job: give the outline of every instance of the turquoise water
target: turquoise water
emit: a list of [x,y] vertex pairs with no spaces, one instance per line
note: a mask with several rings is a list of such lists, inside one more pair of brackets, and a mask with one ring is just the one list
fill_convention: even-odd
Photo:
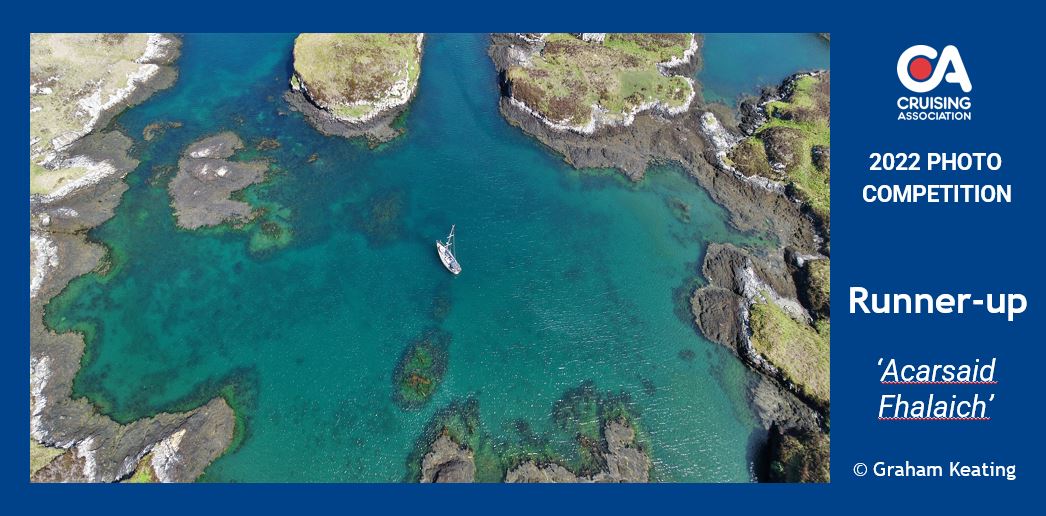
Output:
[[702,84],[705,101],[720,102],[733,106],[739,97],[745,95],[758,95],[762,87],[777,84],[790,75],[799,71],[829,68],[829,43],[815,33],[780,33],[762,34],[740,33],[713,33],[705,35],[702,51],[703,66],[697,77]]
[[[113,219],[90,234],[113,249],[110,272],[78,278],[48,309],[48,324],[87,332],[88,348],[73,390],[122,422],[163,411],[188,409],[222,392],[232,398],[245,429],[234,449],[209,467],[203,481],[399,481],[407,475],[409,457],[436,410],[469,396],[478,401],[481,424],[501,453],[535,440],[570,457],[575,436],[558,430],[550,419],[554,402],[589,379],[601,391],[625,394],[649,445],[658,479],[674,481],[749,481],[750,439],[757,429],[745,396],[746,370],[728,351],[701,338],[690,322],[685,301],[708,241],[767,246],[760,235],[740,235],[727,226],[725,212],[678,169],[662,166],[637,185],[610,171],[577,171],[502,119],[497,108],[496,78],[482,35],[435,35],[427,40],[419,93],[402,120],[404,135],[374,150],[362,142],[322,136],[282,102],[290,67],[291,35],[190,35],[185,38],[177,85],[118,117],[117,124],[136,139],[141,166],[126,178],[130,186]],[[193,232],[176,229],[165,187],[181,149],[198,138],[226,129],[237,132],[251,149],[262,138],[277,138],[279,149],[247,152],[244,158],[271,160],[272,180],[244,192],[293,235],[286,248],[251,249],[259,225]],[[393,370],[407,345],[432,327],[451,334],[446,376],[431,402],[410,412],[394,404]],[[462,275],[452,278],[436,259],[433,243],[456,223]],[[184,125],[148,142],[140,141],[142,128],[155,121],[181,121]]]

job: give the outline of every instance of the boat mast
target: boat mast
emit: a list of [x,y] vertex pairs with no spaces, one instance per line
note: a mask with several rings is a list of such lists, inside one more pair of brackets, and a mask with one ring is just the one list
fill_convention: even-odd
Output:
[[454,226],[453,224],[447,240],[447,246],[449,250],[450,248],[451,253],[452,255],[454,251],[453,246],[453,240],[455,228],[455,224]]

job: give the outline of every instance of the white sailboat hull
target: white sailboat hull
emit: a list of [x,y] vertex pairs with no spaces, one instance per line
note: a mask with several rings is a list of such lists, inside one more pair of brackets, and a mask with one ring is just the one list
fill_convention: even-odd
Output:
[[460,274],[461,268],[453,254],[447,246],[442,241],[436,241],[436,246],[438,255],[441,261],[448,271],[456,275]]

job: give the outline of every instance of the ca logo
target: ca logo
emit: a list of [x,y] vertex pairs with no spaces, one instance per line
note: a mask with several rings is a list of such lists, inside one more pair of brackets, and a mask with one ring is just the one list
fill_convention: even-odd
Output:
[[[907,89],[917,93],[926,93],[936,88],[942,80],[952,83],[959,84],[964,93],[968,93],[973,89],[963,62],[956,47],[951,45],[946,46],[940,53],[940,57],[935,64],[931,60],[937,59],[939,53],[934,48],[924,45],[914,45],[903,52],[900,56],[897,63],[897,74],[900,81]],[[952,70],[948,72],[949,64]]]

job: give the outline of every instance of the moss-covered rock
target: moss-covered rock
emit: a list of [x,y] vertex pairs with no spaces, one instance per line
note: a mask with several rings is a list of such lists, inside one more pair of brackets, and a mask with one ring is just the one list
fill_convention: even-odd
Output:
[[821,483],[830,482],[830,435],[817,431],[793,431],[781,432],[776,426],[771,428],[767,445],[768,465],[767,479],[772,482],[795,482]]
[[770,299],[753,302],[749,314],[749,322],[751,330],[751,345],[758,354],[764,357],[804,394],[819,404],[827,406],[830,400],[830,327],[828,321],[818,321],[814,326],[798,321]]
[[830,317],[830,259],[825,259],[807,260],[798,272],[797,279],[800,287],[800,299],[819,319],[826,319]]

